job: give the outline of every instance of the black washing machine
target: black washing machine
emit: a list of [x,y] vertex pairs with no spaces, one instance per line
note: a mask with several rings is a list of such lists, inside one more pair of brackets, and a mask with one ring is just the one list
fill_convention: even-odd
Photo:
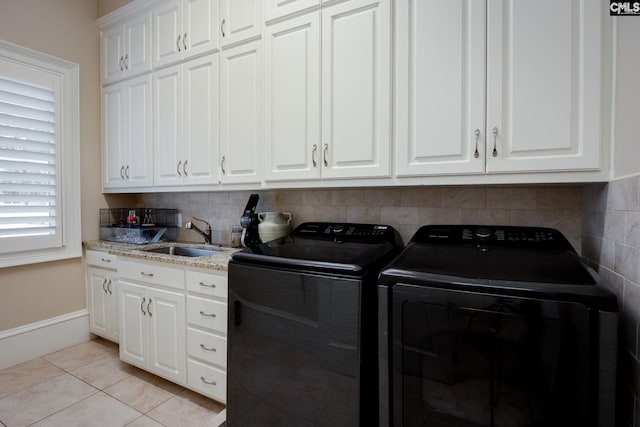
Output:
[[403,246],[398,233],[388,225],[319,223],[302,223],[283,241],[256,245],[234,254],[229,264],[229,290],[227,392],[226,413],[228,426],[280,427],[285,426],[374,426],[378,421],[377,336],[377,280],[380,269],[398,255]]
[[618,307],[616,297],[601,287],[597,274],[584,263],[561,233],[549,228],[449,225],[421,227],[402,253],[381,272],[379,283],[379,319],[380,425],[437,427],[442,426],[615,426],[615,385]]

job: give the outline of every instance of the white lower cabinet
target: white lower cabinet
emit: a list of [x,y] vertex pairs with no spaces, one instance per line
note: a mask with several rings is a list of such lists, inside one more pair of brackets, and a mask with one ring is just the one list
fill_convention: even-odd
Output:
[[[119,283],[120,323],[120,356],[122,360],[182,385],[186,384],[186,366],[185,357],[186,339],[185,316],[185,298],[184,291],[160,289],[157,284],[170,288],[184,288],[184,271],[180,269],[172,269],[151,264],[122,261],[121,277]],[[163,272],[174,270],[172,274],[167,275],[167,282],[162,283]],[[181,277],[183,282],[177,283],[176,277]]]
[[117,292],[118,278],[116,269],[117,267],[117,257],[104,252],[94,251],[87,251],[85,255],[87,268],[86,269],[89,313],[89,327],[91,332],[102,337],[117,343],[119,340],[119,328],[118,315]]
[[227,273],[214,273],[199,271],[187,270],[186,274],[187,294],[187,354],[188,376],[187,383],[190,388],[222,402],[226,402],[226,372],[227,350]]
[[[180,267],[169,267],[163,264],[137,260],[133,261],[121,259],[118,264],[118,293],[120,340],[120,359],[221,402],[226,402],[227,320],[227,273]],[[96,291],[101,290],[101,276],[96,273]],[[96,312],[97,318],[102,318],[103,307],[97,305]],[[88,271],[98,269],[88,267]]]

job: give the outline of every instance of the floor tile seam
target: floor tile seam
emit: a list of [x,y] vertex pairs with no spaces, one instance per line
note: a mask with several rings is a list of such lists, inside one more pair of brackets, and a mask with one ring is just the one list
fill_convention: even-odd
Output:
[[32,426],[41,422],[75,405],[96,395],[96,394],[101,392],[101,390],[99,390],[94,387],[93,387],[96,391],[93,393],[81,399],[76,401],[69,405],[62,408],[28,425]]
[[[146,415],[158,422],[161,422],[148,415],[150,412],[161,406],[169,401],[174,398],[178,396],[179,395],[166,391],[171,394],[171,396],[165,400],[155,406],[144,413]],[[149,382],[149,384],[153,384]]]
[[145,414],[142,414],[141,417],[139,417],[133,420],[124,426],[125,427],[129,426],[130,425],[142,417],[146,417],[153,420],[154,421],[160,425],[164,427],[168,427],[167,425]]
[[[145,412],[143,412],[126,402],[122,400],[118,397],[113,395],[106,391],[106,389],[116,385],[123,381],[130,379],[132,375],[119,381],[101,391],[110,397],[111,397],[142,414],[148,416],[148,413],[152,411],[156,408],[167,402],[178,395],[167,391],[171,396],[157,405]],[[156,386],[149,381],[141,380],[147,384]],[[153,419],[156,421],[158,420]]]
[[75,366],[71,368],[66,369],[57,365],[54,363],[50,361],[48,362],[68,373],[70,373],[75,370],[85,367],[91,364],[113,356],[113,354],[109,354],[94,360],[92,360],[82,365]]

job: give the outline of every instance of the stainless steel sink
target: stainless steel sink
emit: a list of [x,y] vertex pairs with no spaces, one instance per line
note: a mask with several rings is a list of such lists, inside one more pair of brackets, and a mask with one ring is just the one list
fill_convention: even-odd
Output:
[[148,252],[159,253],[165,254],[188,257],[198,257],[210,255],[220,252],[219,250],[213,249],[205,249],[188,247],[174,246],[170,246],[166,247],[162,247],[153,249],[148,249],[144,251]]

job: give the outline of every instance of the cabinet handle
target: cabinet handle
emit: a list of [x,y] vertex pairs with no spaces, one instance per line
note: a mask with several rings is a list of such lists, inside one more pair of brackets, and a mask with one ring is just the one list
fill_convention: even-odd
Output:
[[188,174],[187,173],[187,164],[188,160],[185,160],[183,164],[183,171],[185,178]]
[[124,170],[125,166],[123,166],[125,165],[121,166],[120,173],[121,179],[125,180],[123,179],[125,179],[124,174]]
[[180,176],[181,178],[182,174],[180,170],[180,166],[181,168],[182,161],[180,160],[177,165],[177,172],[178,176]]
[[129,165],[126,165],[125,172],[125,177],[128,181],[129,177],[129,169],[130,169]]
[[185,52],[187,49],[186,41],[187,37],[187,33],[185,31],[183,38],[183,45]]
[[124,66],[125,70],[128,70],[128,54],[126,54],[124,58]]
[[225,21],[224,17],[221,22],[221,26],[220,26],[222,37],[226,37],[224,30]]
[[181,48],[180,43],[181,35],[178,35],[176,41],[176,45],[179,53],[180,51],[181,53]]
[[121,56],[119,62],[119,67],[121,71],[125,71],[124,70],[123,62],[124,60],[123,56]]
[[480,134],[480,130],[478,129],[477,128],[474,132],[475,138],[475,147],[474,158],[478,158],[479,157],[478,144]]
[[202,316],[215,318],[216,317],[217,317],[215,313],[209,314],[208,314],[201,310],[200,313]]
[[143,276],[148,277],[152,277],[155,275],[152,273],[141,272],[140,274]]
[[224,168],[224,164],[226,159],[225,156],[222,156],[221,163],[221,170],[223,175],[227,174],[226,173],[225,169]]
[[312,149],[312,163],[314,168],[317,167],[316,156],[317,149],[317,145],[315,144],[313,144]]
[[110,278],[107,285],[107,289],[110,295],[112,295],[113,294],[112,289],[112,281]]
[[150,310],[150,306],[152,302],[152,299],[150,298],[147,305],[147,311],[150,317],[152,317],[152,312]]
[[216,285],[214,284],[209,285],[204,283],[205,282],[199,282],[199,285],[204,287],[215,288],[216,288]]
[[101,260],[102,262],[111,263],[111,260],[109,259],[101,258]]
[[207,381],[202,375],[200,378],[202,382],[206,384],[211,385],[217,386],[217,383],[214,381]]
[[103,291],[106,295],[107,291],[105,288],[106,282],[107,284],[107,280],[106,277],[103,281],[102,285]]
[[141,303],[140,308],[144,316],[145,315],[146,317],[146,312],[145,312],[143,307],[145,302],[146,302],[146,298],[143,297],[143,301]]
[[497,157],[498,154],[497,149],[497,139],[498,129],[497,127],[493,127],[492,129],[492,133],[494,137],[494,145],[493,149],[492,154],[493,157]]
[[211,347],[207,347],[203,344],[200,344],[201,349],[207,351],[211,351],[215,352],[217,351],[216,348]]
[[327,154],[329,146],[325,142],[323,150],[323,160],[324,166],[328,166],[329,165],[327,159]]

